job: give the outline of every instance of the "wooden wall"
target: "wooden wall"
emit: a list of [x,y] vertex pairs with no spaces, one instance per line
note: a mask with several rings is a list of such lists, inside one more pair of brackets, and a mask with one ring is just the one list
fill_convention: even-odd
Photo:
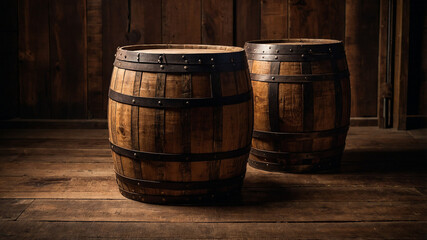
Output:
[[[7,117],[36,118],[106,118],[107,93],[115,50],[120,45],[143,43],[191,43],[222,44],[242,46],[245,41],[255,39],[313,37],[311,38],[331,38],[344,40],[347,51],[351,77],[352,97],[352,117],[376,117],[377,91],[378,16],[378,0],[329,0],[323,1],[311,0],[120,0],[18,0],[15,13],[16,28],[11,27],[11,34],[19,32],[18,77],[10,77],[11,81],[7,91],[17,93],[15,99],[11,98],[8,104]],[[12,3],[16,1],[6,0]]]

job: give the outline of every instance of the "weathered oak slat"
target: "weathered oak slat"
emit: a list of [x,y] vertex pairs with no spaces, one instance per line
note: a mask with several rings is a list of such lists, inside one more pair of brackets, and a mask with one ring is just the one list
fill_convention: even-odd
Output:
[[42,118],[51,118],[51,104],[50,100],[51,92],[50,76],[49,71],[50,66],[49,59],[50,55],[49,22],[49,16],[48,1],[42,0],[37,1],[25,0],[18,1],[19,30],[20,34],[19,41],[19,56],[20,108],[20,116],[33,118],[37,117]]
[[233,1],[225,0],[202,0],[202,38],[201,42],[205,44],[230,45],[233,45]]
[[77,1],[49,1],[49,20],[50,24],[49,33],[50,72],[51,94],[51,106],[53,118],[87,118],[87,89],[88,84],[87,77],[87,49],[86,0],[79,0]]
[[29,207],[33,201],[33,199],[0,199],[0,221],[4,223],[4,220],[10,220],[15,221],[21,215],[23,211]]
[[[32,221],[10,221],[2,223],[0,230],[7,239],[39,238],[43,239],[52,237],[60,239],[72,237],[79,238],[88,238],[107,239],[116,238],[125,239],[170,238],[175,239],[179,238],[185,239],[189,238],[206,239],[245,238],[243,239],[277,238],[279,239],[284,237],[292,239],[312,239],[314,235],[316,239],[329,239],[333,238],[342,239],[350,239],[356,237],[367,239],[400,239],[404,238],[413,239],[421,239],[425,237],[427,224],[426,222],[407,222],[403,221],[389,222],[360,222],[338,223],[233,223],[176,223],[108,222],[54,222]],[[92,230],[97,228],[97,232]]]
[[[20,216],[19,220],[68,221],[145,221],[156,222],[160,221],[173,222],[261,222],[293,221],[304,222],[345,221],[426,221],[427,205],[423,202],[323,202],[271,202],[267,204],[250,204],[241,206],[211,207],[204,206],[196,207],[183,206],[179,208],[173,206],[151,205],[129,200],[64,200],[36,199]],[[174,216],[173,219],[167,216]]]
[[346,12],[345,45],[349,70],[351,74],[351,116],[362,116],[364,117],[377,116],[377,101],[378,67],[379,17],[379,1],[360,1],[348,0],[346,3]]
[[[184,1],[164,0],[162,2],[162,43],[201,43],[202,40],[201,15],[202,10],[201,1],[183,0]],[[177,11],[178,8],[181,11]]]

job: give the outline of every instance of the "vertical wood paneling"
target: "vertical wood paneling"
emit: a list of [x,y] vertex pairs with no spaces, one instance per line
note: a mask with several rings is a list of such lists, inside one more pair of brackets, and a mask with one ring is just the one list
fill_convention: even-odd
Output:
[[130,44],[143,43],[162,43],[162,31],[161,33],[162,25],[162,1],[156,0],[131,0],[129,8],[130,8],[130,16],[129,14],[130,22],[130,28],[127,37]]
[[407,105],[408,83],[409,55],[409,20],[410,8],[409,1],[401,0],[397,0],[396,5],[396,27],[395,40],[394,85],[394,94],[393,117],[393,127],[403,131],[407,128],[406,124],[407,116]]
[[288,34],[288,0],[261,0],[261,39],[276,39],[287,38]]
[[346,17],[345,44],[349,69],[351,76],[351,116],[356,117],[369,117],[377,115],[377,101],[378,69],[378,61],[379,15],[379,1],[375,1],[365,0],[361,1],[357,0],[346,0]]
[[[197,43],[235,45],[243,46],[245,41],[263,38],[305,37],[345,39],[352,84],[352,117],[377,116],[377,78],[379,1],[331,0],[324,1],[310,0],[186,0],[182,1],[166,0],[139,0],[117,1],[85,0],[71,1],[27,0],[18,0],[19,38],[19,94],[14,93],[13,88],[17,88],[18,81],[11,81],[9,86],[3,88],[4,97],[12,101],[8,106],[13,106],[13,99],[19,97],[20,118],[102,118],[106,116],[109,85],[116,48],[127,44],[150,43]],[[13,72],[13,65],[9,68]]]
[[293,38],[307,37],[310,38],[329,38],[341,40],[344,40],[345,18],[345,8],[346,2],[342,0],[329,0],[325,1],[311,0],[289,0],[288,5],[289,18],[288,23],[288,37]]
[[49,8],[50,36],[50,71],[52,92],[52,118],[87,118],[87,56],[86,52],[87,48],[86,41],[86,0],[70,1],[62,0],[60,1],[49,1]]
[[18,4],[19,24],[19,71],[20,93],[20,116],[26,118],[50,118],[50,96],[51,92],[49,74],[49,21],[48,0],[20,0]]
[[201,27],[201,0],[182,0],[178,1],[172,0],[162,0],[162,39],[164,43],[200,43],[202,38]]
[[227,0],[202,0],[202,43],[207,44],[233,45],[233,1]]
[[2,86],[0,89],[0,110],[0,119],[12,118],[17,116],[19,103],[18,69],[18,15],[18,2],[15,0],[4,0],[0,2],[0,9],[11,9],[8,11],[4,11],[0,16],[0,33],[2,36],[2,48],[0,51],[2,57],[0,63],[2,67]]
[[126,35],[128,28],[128,1],[102,1],[102,61],[102,67],[103,83],[102,90],[104,98],[103,104],[107,105],[108,96],[108,88],[113,67],[114,57],[115,52],[117,47],[127,44]]
[[103,90],[102,65],[102,0],[87,0],[87,61],[88,97],[88,118],[105,118],[105,116],[107,106],[104,104],[106,96]]
[[236,0],[235,15],[235,44],[238,46],[243,47],[245,42],[251,40],[255,40],[260,38],[260,0]]
[[387,106],[384,105],[384,99],[391,99],[392,95],[392,85],[389,83],[387,83],[388,72],[387,64],[388,38],[389,2],[389,0],[380,0],[379,19],[379,47],[378,54],[378,109],[377,113],[378,117],[378,126],[381,128],[386,128],[388,124],[389,120],[383,112],[389,110]]

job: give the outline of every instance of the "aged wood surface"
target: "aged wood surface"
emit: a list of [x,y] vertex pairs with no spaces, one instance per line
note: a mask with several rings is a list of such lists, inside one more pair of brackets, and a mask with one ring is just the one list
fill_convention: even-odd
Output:
[[49,31],[50,51],[50,73],[52,118],[87,118],[87,64],[86,1],[82,0],[70,2],[62,0],[63,1],[53,1],[49,2],[49,21],[51,25]]
[[426,143],[425,130],[401,131],[378,129],[374,127],[351,127],[349,134],[340,172],[325,174],[287,174],[266,172],[249,167],[246,176],[241,196],[234,198],[227,204],[204,206],[166,206],[146,204],[125,199],[118,191],[113,172],[113,165],[107,143],[108,130],[75,130],[5,129],[0,131],[0,236],[9,239],[36,238],[115,238],[128,239],[163,238],[267,238],[332,239],[364,238],[375,239],[421,239],[427,235],[427,188]]
[[351,116],[364,117],[370,117],[377,116],[378,65],[379,33],[379,1],[368,1],[346,0],[346,12],[345,45],[349,71],[351,75],[350,81],[351,83]]
[[[378,53],[379,7],[379,1],[327,0],[329,1],[303,0],[195,0],[175,1],[139,0],[119,1],[79,0],[72,4],[67,1],[34,0],[34,1],[22,0],[9,4],[14,1],[7,0],[5,6],[8,10],[5,16],[8,29],[19,23],[16,30],[5,30],[5,44],[13,43],[7,51],[18,48],[18,61],[15,54],[6,53],[15,59],[2,62],[10,67],[6,77],[11,79],[3,89],[5,99],[15,98],[11,105],[4,105],[5,111],[0,114],[2,118],[20,117],[25,118],[106,118],[108,91],[115,49],[119,46],[143,43],[199,43],[243,46],[245,41],[267,38],[304,37],[337,39],[347,41],[347,52],[352,78],[353,99],[352,104],[352,117],[377,117],[376,105],[377,83],[376,78]],[[421,78],[419,92],[420,98],[425,99],[423,91],[425,83]],[[425,112],[425,107],[420,99],[419,112]]]
[[19,41],[19,62],[20,104],[20,116],[27,118],[51,118],[50,99],[50,93],[49,56],[49,20],[48,1],[38,0],[39,1],[21,0],[18,3],[19,29],[20,34]]

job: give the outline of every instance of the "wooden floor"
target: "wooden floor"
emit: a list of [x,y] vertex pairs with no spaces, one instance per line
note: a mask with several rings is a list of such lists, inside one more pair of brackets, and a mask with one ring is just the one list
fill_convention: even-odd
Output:
[[427,239],[427,133],[426,129],[410,131],[381,130],[375,127],[352,127],[350,131],[340,173],[326,174],[286,174],[265,172],[248,167],[241,197],[227,205],[213,206],[166,206],[145,204],[126,199],[120,195],[114,179],[107,137],[107,130],[44,130],[40,129],[0,130],[0,239],[45,238],[69,239],[104,238],[108,239],[198,238],[311,239],[377,238],[382,239]]

